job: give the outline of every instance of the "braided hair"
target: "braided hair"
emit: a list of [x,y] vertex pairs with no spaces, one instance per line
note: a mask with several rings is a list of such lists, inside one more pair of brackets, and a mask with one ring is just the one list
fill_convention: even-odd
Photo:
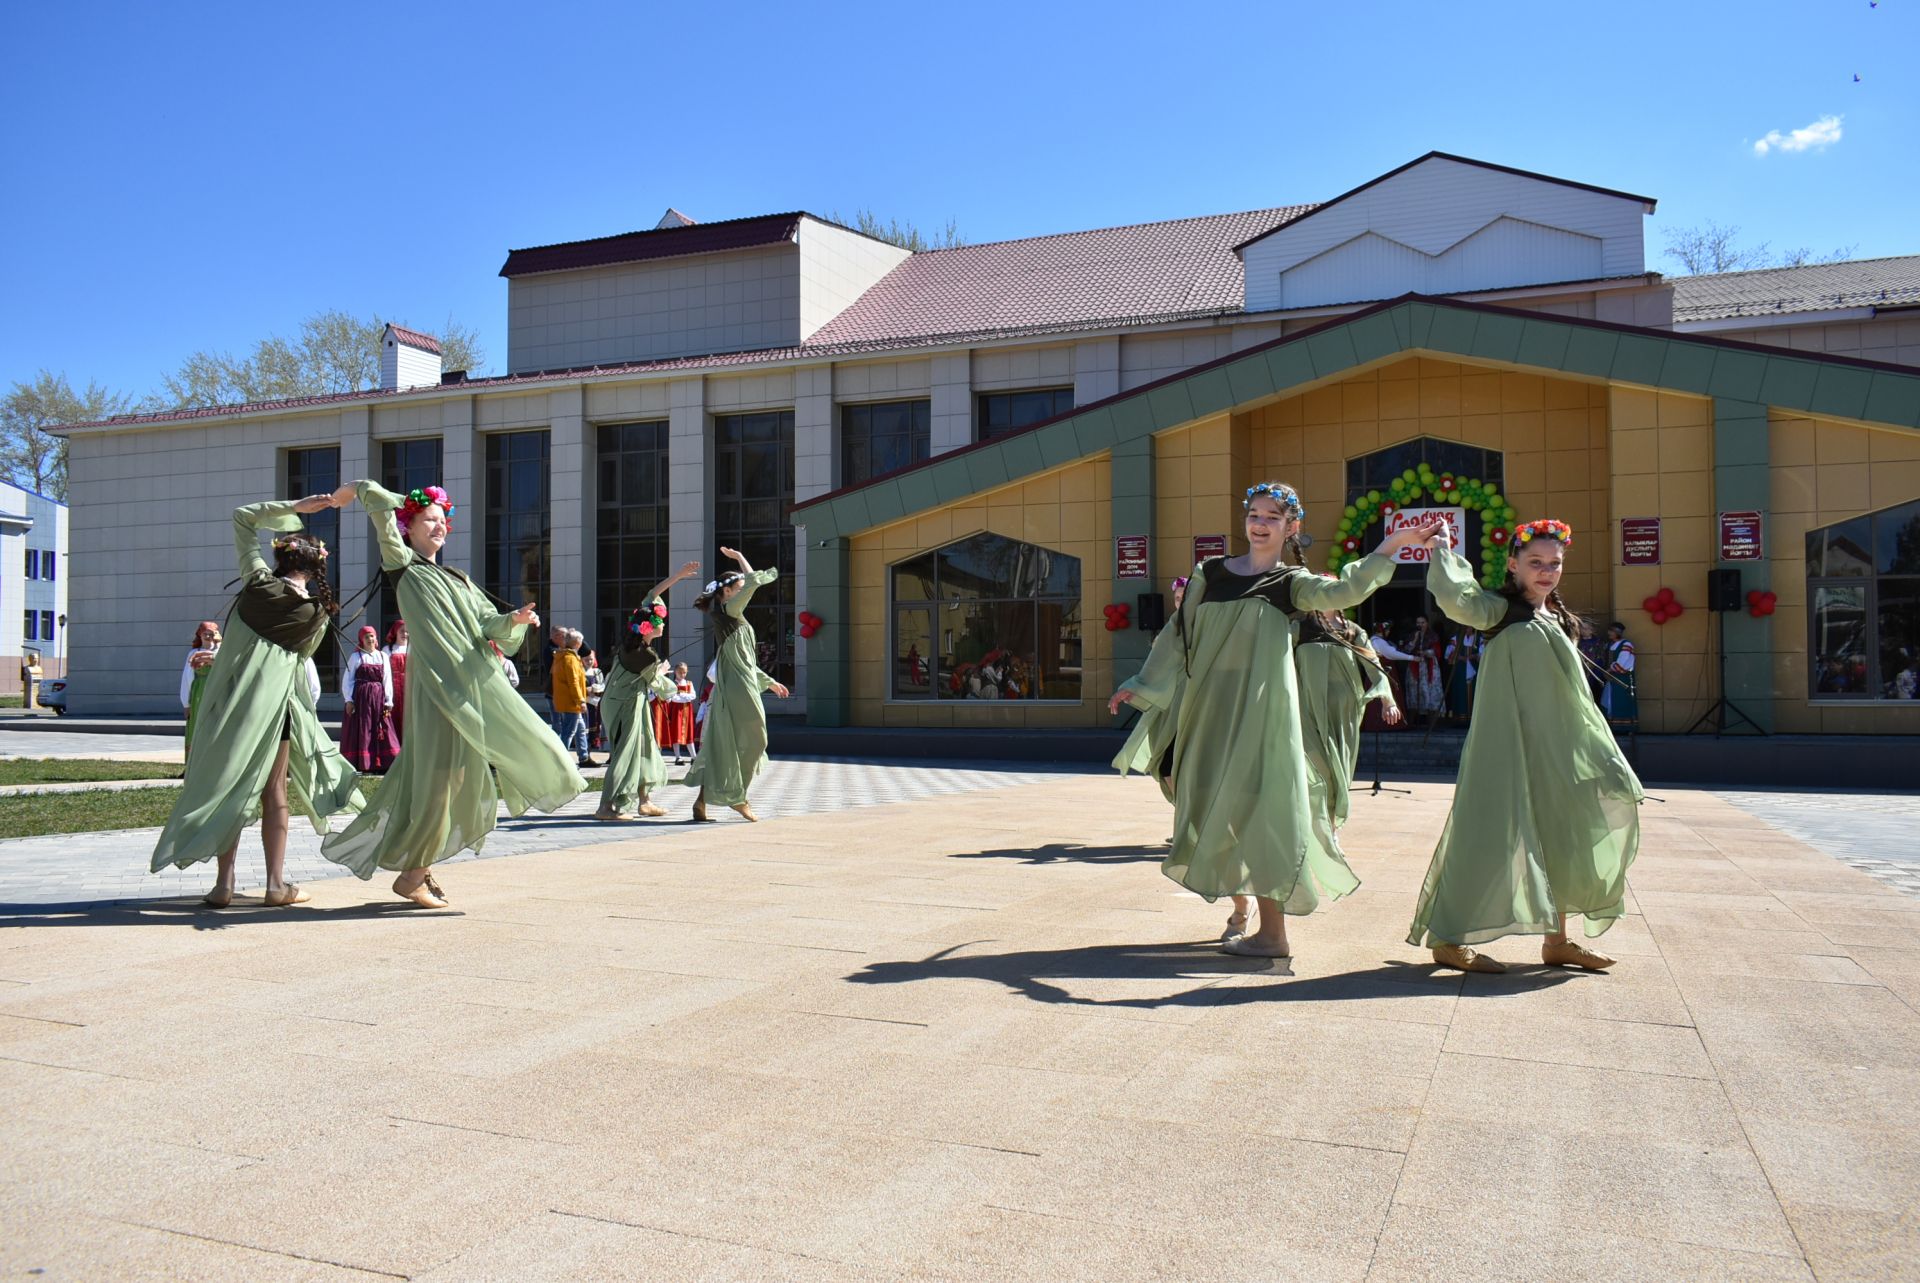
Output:
[[707,615],[713,620],[719,642],[723,643],[745,625],[745,621],[715,608],[724,602],[727,588],[736,582],[744,583],[745,576],[736,570],[721,576],[695,597],[694,608]]
[[338,616],[340,608],[326,574],[328,551],[323,540],[301,530],[276,538],[272,544],[275,557],[274,574],[281,578],[293,573],[306,573],[308,590],[330,618]]

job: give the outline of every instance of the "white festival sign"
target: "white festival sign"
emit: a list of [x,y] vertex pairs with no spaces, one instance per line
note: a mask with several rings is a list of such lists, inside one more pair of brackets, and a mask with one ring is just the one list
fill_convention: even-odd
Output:
[[[1427,518],[1436,516],[1442,519],[1448,532],[1451,547],[1458,552],[1464,541],[1466,528],[1464,507],[1452,506],[1447,507],[1405,508],[1388,515],[1384,522],[1384,533],[1390,535],[1401,528],[1418,524]],[[1393,560],[1404,563],[1425,563],[1428,559],[1428,550],[1423,544],[1399,549]]]

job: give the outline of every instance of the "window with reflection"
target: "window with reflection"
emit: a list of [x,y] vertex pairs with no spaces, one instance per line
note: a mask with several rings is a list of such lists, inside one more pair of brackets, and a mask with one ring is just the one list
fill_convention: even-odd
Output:
[[1920,698],[1920,500],[1808,532],[1806,540],[1809,628],[1809,689],[1815,698],[1906,699]]
[[[597,428],[596,567],[596,613],[592,644],[599,650],[604,669],[610,650],[621,641],[625,615],[643,604],[641,596],[668,576],[669,499],[666,420],[606,425]],[[659,642],[655,647],[664,654],[671,647]]]
[[543,620],[543,629],[528,629],[521,649],[511,656],[519,669],[522,694],[545,693],[550,682],[545,627],[557,623],[578,626],[572,621],[551,621],[549,433],[543,429],[487,435],[483,515],[484,535],[484,587],[501,599],[517,606],[532,601]]
[[994,700],[1081,700],[1082,688],[1081,569],[1079,559],[1002,536],[981,533],[895,565],[890,575],[894,622],[888,693],[893,699]]
[[[759,641],[759,667],[783,683],[793,685],[797,609],[794,596],[795,532],[789,519],[794,499],[794,413],[786,411],[714,416],[716,544],[740,550],[755,569],[778,568],[779,580],[757,591],[744,615]],[[732,569],[732,563],[722,561],[716,548],[708,559],[712,565]]]
[[1071,386],[1010,392],[981,394],[977,397],[976,410],[977,440],[984,441],[994,439],[1069,412],[1075,408],[1074,390]]
[[[443,483],[443,443],[440,437],[386,441],[381,443],[381,483],[387,490],[404,497],[410,490]],[[400,617],[394,586],[381,575],[381,620],[389,624]],[[371,552],[375,573],[379,568],[379,552],[376,545]],[[454,500],[457,509],[464,497],[456,496]]]
[[[337,446],[289,449],[285,454],[284,497],[295,500],[335,490],[340,486],[340,452]],[[324,509],[303,518],[306,530],[324,541],[330,552],[337,555],[339,546],[340,515],[338,509]],[[323,692],[337,692],[339,688],[338,646],[324,644],[313,656]],[[330,560],[326,575],[337,599],[342,593],[337,562]]]
[[917,400],[845,405],[841,407],[842,436],[840,486],[851,486],[926,460],[930,457],[930,400]]

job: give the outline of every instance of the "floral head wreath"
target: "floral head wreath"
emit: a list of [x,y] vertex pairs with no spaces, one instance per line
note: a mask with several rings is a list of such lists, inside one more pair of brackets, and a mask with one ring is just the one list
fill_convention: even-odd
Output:
[[737,571],[724,574],[706,584],[701,595],[709,597],[713,596],[727,586],[737,582],[744,582],[745,576],[741,573]]
[[1185,588],[1189,581],[1189,576],[1181,576],[1175,578],[1172,582],[1172,587],[1173,591],[1178,592]]
[[629,617],[627,629],[630,636],[649,642],[663,632],[666,624],[667,608],[664,601],[657,600],[634,611]]
[[324,542],[316,538],[300,533],[296,533],[276,537],[272,542],[271,547],[276,554],[283,554],[293,549],[305,548],[311,551],[323,562],[327,560],[329,552]]
[[432,505],[441,505],[450,529],[456,507],[445,489],[436,484],[410,490],[395,515],[396,522],[403,533],[408,530],[414,517]]
[[1536,537],[1548,538],[1570,547],[1573,542],[1573,531],[1567,523],[1553,519],[1540,519],[1520,525],[1515,532],[1513,542],[1516,549],[1524,546]]
[[1296,491],[1291,487],[1281,483],[1263,482],[1247,488],[1243,501],[1243,510],[1250,510],[1251,501],[1257,497],[1271,498],[1280,506],[1285,515],[1297,521],[1304,519],[1304,509]]

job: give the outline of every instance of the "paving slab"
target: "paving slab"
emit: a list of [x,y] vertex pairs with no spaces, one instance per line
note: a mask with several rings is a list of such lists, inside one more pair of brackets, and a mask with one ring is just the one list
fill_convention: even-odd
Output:
[[[1442,973],[1402,936],[1451,787],[1420,782],[1411,797],[1359,797],[1344,841],[1366,886],[1293,927],[1294,959],[1242,960],[1216,950],[1225,909],[1182,892],[1157,871],[1168,815],[1151,783],[1072,771],[824,760],[775,762],[756,801],[766,822],[600,828],[568,817],[503,824],[498,847],[446,870],[453,907],[424,913],[320,867],[308,906],[207,911],[196,899],[205,877],[147,880],[142,835],[0,845],[0,876],[28,893],[0,909],[0,1091],[9,1161],[0,1167],[0,1272],[49,1278],[1038,1280],[1307,1279],[1841,1280],[1919,1277],[1920,899],[1734,799],[1678,789],[1649,821],[1625,916],[1599,943],[1621,961],[1603,976],[1543,967],[1532,940],[1497,941],[1508,975]],[[1913,815],[1912,799],[1879,799],[1885,814]]]

